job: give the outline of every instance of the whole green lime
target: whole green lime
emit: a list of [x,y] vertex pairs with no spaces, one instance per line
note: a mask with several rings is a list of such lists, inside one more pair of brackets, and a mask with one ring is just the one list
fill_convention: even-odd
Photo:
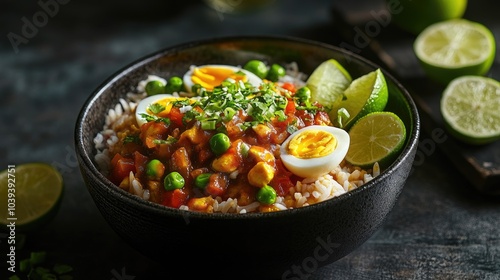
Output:
[[392,17],[392,22],[401,28],[414,34],[417,35],[428,26],[434,23],[450,19],[461,18],[465,13],[467,6],[467,0],[386,0],[387,7]]

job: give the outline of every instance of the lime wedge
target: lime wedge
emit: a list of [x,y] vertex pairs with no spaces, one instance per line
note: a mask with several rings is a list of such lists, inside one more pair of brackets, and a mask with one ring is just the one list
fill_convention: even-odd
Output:
[[[388,100],[388,90],[385,78],[381,70],[377,69],[354,80],[344,92],[342,98],[333,108],[329,113],[330,118],[333,124],[347,129],[360,118],[368,113],[380,111],[384,110]],[[338,119],[340,109],[348,111],[348,116],[344,117],[343,122]]]
[[380,166],[387,167],[397,156],[403,146],[406,136],[406,132],[405,125],[397,115],[391,112],[375,112],[366,115],[358,120],[349,130],[350,142],[350,146],[345,158],[351,164],[365,168],[371,168],[376,161]]
[[430,25],[417,36],[413,46],[415,53],[427,75],[431,78],[441,83],[446,84],[456,77],[467,75],[483,75],[489,71],[494,60],[496,49],[495,40],[491,31],[482,24],[463,19],[453,19]]
[[500,139],[500,83],[493,79],[481,76],[462,76],[451,81],[444,91],[441,99],[440,108],[443,118],[450,133],[460,140],[470,144],[485,144]]
[[14,223],[17,230],[26,231],[36,228],[48,222],[56,214],[63,192],[63,180],[61,175],[53,166],[43,163],[27,163],[10,167],[0,172],[0,197],[2,208],[0,211],[0,225],[5,226]]
[[306,82],[307,87],[311,90],[311,101],[317,102],[326,107],[331,108],[342,99],[342,94],[352,81],[350,74],[347,71],[339,62],[334,59],[330,59],[321,63],[313,72],[309,77]]

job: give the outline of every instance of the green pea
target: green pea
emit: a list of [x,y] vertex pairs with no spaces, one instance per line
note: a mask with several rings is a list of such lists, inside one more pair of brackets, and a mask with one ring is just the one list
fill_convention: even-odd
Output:
[[258,201],[264,204],[268,204],[269,205],[275,203],[277,195],[275,189],[268,185],[266,185],[260,189],[257,193],[257,195],[256,197]]
[[214,135],[210,138],[209,143],[211,149],[216,155],[220,155],[224,153],[231,145],[231,143],[229,137],[225,134],[221,132]]
[[202,189],[205,189],[208,183],[209,183],[210,177],[213,174],[209,173],[205,173],[198,175],[195,179],[195,186]]
[[267,75],[268,71],[267,67],[264,62],[263,62],[259,60],[250,60],[245,64],[243,68],[246,70],[247,70],[258,76],[259,78],[264,79]]
[[179,92],[182,90],[183,82],[183,81],[180,77],[174,76],[168,80],[166,87],[165,85],[165,93],[170,94],[174,93],[175,92]]
[[160,161],[156,159],[152,159],[154,160],[149,161],[147,165],[146,166],[146,174],[149,179],[156,180],[154,179],[158,180],[163,176],[165,169],[165,168],[164,164]]
[[311,93],[310,89],[306,86],[299,88],[296,92],[294,96],[298,98],[298,99],[302,101],[306,101],[310,99],[311,97]]
[[156,80],[152,80],[147,83],[145,87],[145,90],[148,96],[159,94],[161,94],[165,92],[165,85],[160,81]]
[[274,82],[278,81],[281,77],[285,76],[286,72],[284,68],[280,65],[276,64],[272,64],[267,74],[266,79],[270,80],[270,81]]
[[169,173],[165,178],[164,181],[164,186],[165,190],[170,191],[170,190],[181,189],[184,185],[185,184],[185,180],[180,173],[174,171],[174,172]]

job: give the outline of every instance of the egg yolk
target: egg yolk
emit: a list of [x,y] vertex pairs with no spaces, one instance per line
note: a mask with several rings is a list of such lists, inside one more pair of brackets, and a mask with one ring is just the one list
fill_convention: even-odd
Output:
[[159,117],[167,117],[173,105],[173,102],[179,100],[185,99],[186,98],[176,97],[169,97],[162,99],[155,102],[152,104],[157,104],[164,107],[164,108],[161,112],[155,113],[150,110],[151,106],[148,107],[147,112],[147,113],[151,115],[155,115]]
[[204,67],[200,68],[196,67],[193,71],[191,79],[194,84],[199,84],[208,90],[212,90],[215,87],[219,85],[228,78],[230,78],[236,81],[240,81],[246,82],[247,78],[245,74],[240,72],[236,72],[231,69],[224,68],[220,67]]
[[298,158],[305,159],[322,157],[327,155],[333,152],[337,146],[337,139],[331,134],[325,131],[319,130],[315,130],[311,129],[302,132],[293,137],[289,143],[288,148],[288,153]]

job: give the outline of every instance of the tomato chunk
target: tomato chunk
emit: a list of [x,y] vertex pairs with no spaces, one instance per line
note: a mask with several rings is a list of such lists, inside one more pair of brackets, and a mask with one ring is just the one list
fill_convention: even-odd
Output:
[[287,82],[283,84],[282,87],[282,88],[287,90],[291,92],[292,93],[294,93],[296,90],[296,88],[294,84],[292,83]]
[[294,185],[294,184],[291,179],[291,178],[293,174],[287,170],[286,169],[281,161],[280,159],[276,160],[276,165],[277,171],[274,178],[271,181],[269,185],[274,188],[278,195],[281,196],[285,196]]
[[134,172],[136,171],[135,164],[134,160],[130,158],[126,158],[121,155],[122,154],[117,153],[113,158],[111,162],[111,171],[109,177],[109,178],[114,184],[119,185],[124,178],[128,176],[129,176],[130,172]]
[[173,124],[174,122],[174,124],[179,127],[183,127],[184,126],[183,121],[183,113],[181,113],[179,108],[175,107],[172,107],[169,113],[169,118]]
[[148,161],[149,160],[147,156],[144,155],[137,151],[135,151],[134,154],[134,162],[136,174],[137,177],[142,177],[145,171],[146,165]]

